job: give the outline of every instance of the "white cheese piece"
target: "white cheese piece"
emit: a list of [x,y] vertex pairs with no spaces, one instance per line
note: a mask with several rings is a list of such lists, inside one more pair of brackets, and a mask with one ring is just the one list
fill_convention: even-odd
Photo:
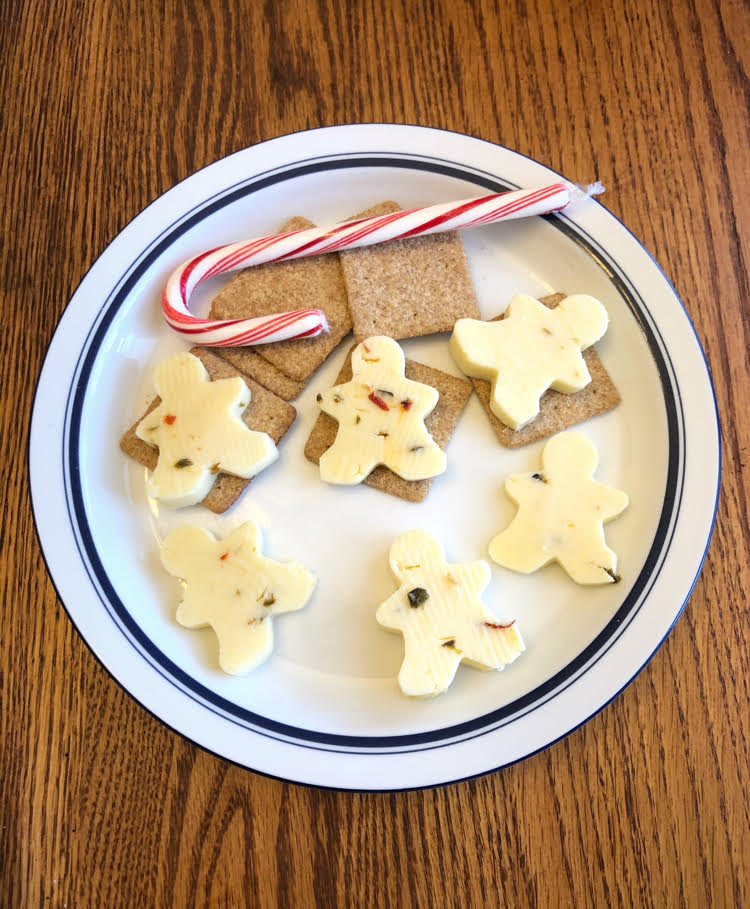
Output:
[[241,377],[211,381],[201,361],[190,353],[180,353],[166,359],[156,368],[154,381],[161,403],[138,424],[136,433],[140,439],[159,450],[158,464],[147,480],[147,494],[172,507],[191,506],[202,500],[210,489],[219,471],[248,479],[278,458],[276,445],[267,433],[250,430],[242,420],[242,415],[250,400],[250,390]]
[[219,639],[219,664],[227,674],[246,674],[269,656],[273,646],[272,615],[301,609],[309,600],[316,585],[316,577],[299,562],[281,563],[261,555],[262,537],[257,526],[248,522],[241,525],[225,538],[217,541],[209,532],[196,526],[184,525],[169,534],[161,550],[162,563],[167,571],[185,582],[184,596],[177,610],[177,619],[183,626],[193,629],[211,626]]
[[492,323],[462,318],[455,325],[450,344],[452,355],[463,372],[470,376],[487,380],[492,384],[490,407],[499,420],[513,429],[519,429],[538,415],[540,397],[549,388],[566,393],[578,392],[590,382],[590,375],[581,352],[603,336],[608,326],[608,316],[605,308],[599,301],[588,295],[567,296],[556,308],[550,309],[532,297],[521,294],[513,298],[503,319]]
[[347,485],[359,484],[378,464],[383,464],[404,479],[415,480],[436,476],[446,469],[446,456],[424,426],[424,419],[434,408],[440,396],[434,387],[406,379],[404,375],[405,361],[401,347],[389,337],[377,336],[366,339],[352,353],[352,380],[317,396],[322,410],[339,422],[336,440],[320,459],[321,478],[328,483]]
[[420,530],[412,530],[400,536],[390,548],[390,567],[401,585],[397,592],[378,607],[376,618],[383,627],[404,634],[405,656],[398,678],[401,691],[408,696],[433,696],[445,691],[451,683],[461,660],[484,669],[501,669],[516,659],[525,648],[515,621],[500,621],[481,601],[480,596],[490,581],[490,569],[485,561],[457,564],[446,564],[443,548],[430,534]]
[[509,526],[491,541],[489,551],[491,558],[500,565],[521,573],[531,573],[552,561],[558,562],[575,582],[582,584],[603,584],[617,581],[617,556],[605,543],[603,523],[617,516],[627,507],[629,500],[625,493],[597,482],[592,477],[598,462],[598,454],[593,444],[580,433],[563,432],[550,439],[542,451],[542,471],[510,476],[505,485],[506,492],[518,506],[518,512]]

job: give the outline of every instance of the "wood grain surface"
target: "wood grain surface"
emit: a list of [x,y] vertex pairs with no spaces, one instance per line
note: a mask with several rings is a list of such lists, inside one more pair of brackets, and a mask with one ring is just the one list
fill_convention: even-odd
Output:
[[[750,231],[749,10],[744,0],[513,0],[490,2],[451,0],[245,0],[3,1],[0,7],[2,245],[0,359],[3,518],[1,527],[0,904],[7,907],[295,906],[748,906],[748,592],[750,588],[748,514],[750,302],[747,263]],[[724,478],[716,529],[703,573],[679,623],[651,663],[613,704],[568,738],[525,762],[484,778],[434,791],[369,796],[321,791],[276,782],[232,766],[183,741],[136,704],[93,658],[67,618],[45,569],[32,524],[26,468],[27,430],[37,372],[65,303],[95,258],[135,214],[173,184],[217,158],[278,134],[329,124],[365,121],[417,123],[464,131],[514,148],[575,179],[600,178],[608,188],[602,201],[647,245],[675,284],[706,347],[723,422]]]

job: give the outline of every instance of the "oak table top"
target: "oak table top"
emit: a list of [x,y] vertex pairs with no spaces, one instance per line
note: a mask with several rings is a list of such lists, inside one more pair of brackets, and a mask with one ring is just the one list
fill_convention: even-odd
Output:
[[[245,0],[18,3],[0,4],[2,244],[0,361],[3,516],[0,633],[0,903],[5,906],[437,906],[742,906],[750,901],[748,882],[748,590],[750,583],[748,492],[750,303],[747,269],[750,229],[749,9],[741,0],[463,2],[459,0]],[[703,572],[676,628],[648,666],[614,703],[565,740],[517,765],[476,780],[436,790],[394,794],[346,794],[284,784],[235,767],[181,739],[136,704],[105,672],[73,629],[46,573],[32,523],[25,461],[35,379],[61,311],[89,265],[130,219],[173,184],[224,155],[276,135],[324,125],[372,121],[424,124],[461,131],[512,147],[575,179],[599,178],[608,188],[602,202],[649,248],[676,287],[698,331],[713,373],[723,428],[724,475],[717,524]]]

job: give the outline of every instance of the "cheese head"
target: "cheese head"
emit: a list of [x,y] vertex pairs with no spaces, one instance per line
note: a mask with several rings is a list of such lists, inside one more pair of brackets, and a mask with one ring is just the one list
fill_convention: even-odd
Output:
[[435,538],[421,530],[412,530],[404,533],[395,540],[391,547],[389,555],[389,565],[395,577],[400,581],[404,582],[412,577],[411,573],[417,561],[426,572],[439,570],[445,561],[445,555],[441,546]]
[[[210,381],[208,374],[202,362],[196,357],[189,353],[180,353],[161,361],[157,366],[154,372],[154,383],[160,394],[164,397],[170,397],[192,387],[197,384]],[[244,385],[243,380],[238,380]]]
[[542,462],[544,473],[551,477],[559,477],[563,479],[573,471],[576,476],[590,477],[595,471],[598,465],[598,451],[590,440],[581,434],[573,432],[562,432],[549,439],[542,452]]
[[570,335],[580,343],[580,349],[584,350],[603,337],[608,327],[609,319],[607,311],[600,301],[589,295],[577,294],[566,297],[553,311],[563,314],[570,330]]
[[391,338],[384,336],[373,336],[360,343],[352,353],[352,372],[356,375],[366,375],[371,372],[377,374],[395,372],[403,375],[405,366],[405,358],[401,347]]

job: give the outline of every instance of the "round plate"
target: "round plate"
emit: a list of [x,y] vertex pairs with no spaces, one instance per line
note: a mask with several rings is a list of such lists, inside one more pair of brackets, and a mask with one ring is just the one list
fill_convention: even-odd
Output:
[[[607,527],[607,540],[619,557],[620,583],[594,588],[579,587],[555,564],[527,577],[493,566],[493,579],[483,599],[501,619],[517,618],[528,650],[501,674],[462,666],[447,694],[428,701],[404,698],[395,684],[404,644],[375,623],[375,607],[396,588],[387,563],[389,544],[404,530],[423,527],[441,540],[451,562],[487,558],[487,544],[515,513],[502,488],[508,474],[538,468],[542,442],[514,450],[501,448],[476,397],[472,397],[448,448],[449,466],[419,506],[366,487],[327,487],[302,452],[317,412],[315,393],[332,384],[350,344],[340,345],[295,403],[299,416],[280,446],[280,460],[256,478],[238,504],[220,518],[198,507],[175,512],[160,510],[145,495],[145,471],[120,454],[118,438],[150,401],[152,368],[165,354],[187,347],[162,321],[159,296],[169,273],[188,257],[224,243],[271,233],[295,213],[327,225],[389,197],[408,207],[550,182],[559,175],[508,149],[458,134],[409,126],[365,125],[330,128],[285,136],[236,153],[178,184],[133,220],[92,266],[60,320],[39,380],[31,428],[30,463],[33,505],[39,538],[58,593],[83,639],[119,683],[147,709],[192,741],[236,763],[284,779],[323,786],[373,790],[429,786],[466,778],[521,760],[573,730],[609,702],[650,659],[684,607],[703,560],[714,517],[720,470],[719,435],[714,396],[703,354],[682,304],[656,263],[622,224],[593,200],[563,215],[522,220],[463,232],[483,316],[503,311],[513,293],[589,292],[603,301],[610,314],[610,329],[596,348],[623,397],[620,406],[577,427],[600,450],[599,480],[629,493],[631,507]],[[266,553],[279,560],[298,559],[316,571],[319,586],[305,610],[275,619],[275,653],[247,678],[226,677],[218,668],[216,638],[211,630],[190,631],[175,623],[180,584],[161,569],[158,543],[174,525],[193,521],[222,534],[247,518],[263,526]],[[403,342],[408,356],[457,375],[444,334]],[[216,280],[194,304],[202,311],[225,278]]]

